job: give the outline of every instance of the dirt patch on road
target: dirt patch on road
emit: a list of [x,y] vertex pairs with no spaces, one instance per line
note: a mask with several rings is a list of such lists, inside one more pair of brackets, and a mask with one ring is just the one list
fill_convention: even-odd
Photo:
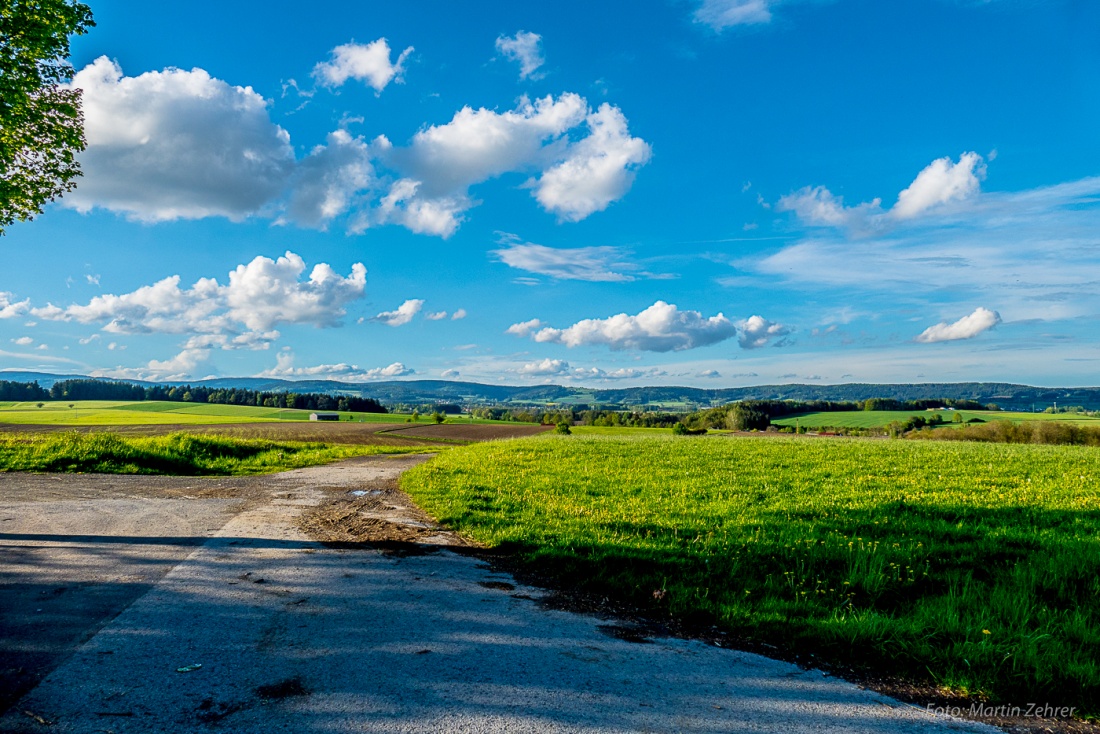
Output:
[[[402,549],[413,553],[417,546],[446,546],[452,548],[471,547],[471,543],[457,534],[442,528],[416,505],[409,496],[398,488],[397,475],[376,477],[353,490],[330,494],[329,498],[305,512],[298,518],[297,527],[311,538],[329,544],[365,544],[384,549]],[[427,458],[419,456],[406,459],[404,464],[419,463]]]

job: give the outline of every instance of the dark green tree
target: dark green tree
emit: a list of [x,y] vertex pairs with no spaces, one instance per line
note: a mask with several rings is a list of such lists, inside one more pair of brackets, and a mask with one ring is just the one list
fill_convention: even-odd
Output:
[[76,155],[85,148],[80,90],[64,88],[62,84],[71,80],[74,72],[68,63],[70,35],[83,35],[94,23],[89,6],[69,0],[0,0],[0,236],[15,221],[26,221],[41,213],[44,204],[75,188],[75,178],[81,174]]

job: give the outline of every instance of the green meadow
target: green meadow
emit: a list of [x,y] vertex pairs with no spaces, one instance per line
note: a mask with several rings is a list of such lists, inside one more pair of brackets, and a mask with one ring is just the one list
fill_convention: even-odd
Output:
[[848,428],[867,429],[882,428],[895,421],[903,422],[914,416],[927,418],[939,413],[946,425],[953,425],[952,420],[956,413],[960,414],[964,423],[974,419],[982,421],[1005,420],[1016,422],[1031,421],[1054,421],[1084,425],[1100,425],[1100,418],[1074,414],[1055,414],[990,411],[949,410],[923,411],[841,411],[815,412],[777,417],[770,422],[775,425],[813,429],[826,428]]
[[510,552],[516,561],[559,583],[703,625],[715,624],[738,636],[830,662],[925,681],[995,701],[1056,700],[1095,716],[1100,710],[1100,455],[1088,447],[866,440],[832,441],[795,437],[699,437],[577,434],[471,445],[455,449],[404,474],[402,485],[427,512],[473,539]]
[[69,431],[60,433],[34,434],[0,434],[0,471],[85,472],[124,474],[213,475],[250,475],[271,473],[321,464],[361,455],[421,453],[439,450],[434,447],[373,445],[339,446],[317,443],[245,439],[187,433],[177,433],[152,437],[131,437],[109,432],[82,433]]

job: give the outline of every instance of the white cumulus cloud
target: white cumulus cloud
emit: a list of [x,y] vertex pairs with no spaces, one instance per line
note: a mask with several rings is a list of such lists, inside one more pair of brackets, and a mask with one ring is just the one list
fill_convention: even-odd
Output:
[[[87,148],[80,158],[85,176],[61,204],[85,213],[99,207],[146,223],[222,216],[236,222],[255,216],[322,230],[343,217],[348,233],[357,234],[377,225],[394,224],[421,234],[450,237],[479,202],[470,192],[472,186],[508,174],[517,175],[541,207],[564,221],[577,221],[606,208],[629,192],[638,169],[650,160],[650,144],[630,134],[623,111],[606,103],[593,111],[582,96],[570,92],[533,100],[522,98],[511,111],[463,107],[446,123],[422,126],[406,146],[395,146],[383,135],[369,141],[348,131],[345,125],[364,120],[350,117],[303,157],[297,159],[287,131],[270,120],[269,101],[249,87],[234,86],[197,67],[189,71],[172,68],[126,77],[118,63],[102,56],[75,74],[72,86],[83,91]],[[399,77],[405,53],[392,65],[384,38],[364,46],[352,44],[335,48],[333,60],[317,67],[320,80],[334,85],[358,77],[379,89]]]
[[326,145],[316,147],[298,164],[291,183],[291,192],[286,209],[286,218],[304,227],[323,228],[335,218],[350,211],[356,203],[356,195],[370,188],[376,182],[369,144],[360,137],[354,137],[345,130],[338,130],[329,134]]
[[206,349],[185,349],[175,356],[165,360],[151,360],[143,367],[132,368],[118,367],[91,371],[91,377],[100,377],[122,379],[161,381],[170,380],[180,380],[192,378],[197,368],[208,361],[211,352]]
[[251,329],[264,330],[280,323],[311,324],[318,327],[336,326],[346,313],[345,306],[365,294],[366,268],[360,263],[353,264],[351,275],[342,278],[329,264],[319,263],[311,270],[308,281],[299,280],[306,267],[302,257],[288,251],[284,256],[274,260],[259,256],[246,265],[239,265],[229,275],[230,283],[223,291],[230,317],[244,323]]
[[583,97],[566,92],[556,99],[550,95],[532,102],[523,98],[515,109],[504,112],[464,107],[446,124],[429,126],[416,134],[408,147],[379,150],[384,160],[402,174],[382,200],[373,218],[380,223],[399,223],[416,232],[450,236],[462,222],[464,213],[478,203],[468,193],[472,185],[509,173],[532,173],[527,185],[540,205],[563,220],[577,221],[605,208],[629,191],[637,169],[650,160],[650,146],[642,139],[630,136],[625,117],[619,108],[604,104],[593,112]]
[[463,308],[459,308],[451,315],[451,320],[459,320],[463,319],[467,317],[467,311]]
[[32,344],[34,341],[32,337],[26,336],[15,338],[11,339],[12,343],[22,346],[26,346]]
[[568,362],[560,359],[544,359],[538,362],[530,363],[524,365],[517,370],[519,374],[527,376],[545,376],[560,375],[569,372],[571,368]]
[[1002,321],[999,313],[979,306],[974,312],[952,323],[942,322],[929,327],[916,337],[915,341],[922,343],[933,343],[947,341],[970,339],[992,328]]
[[636,315],[620,314],[604,319],[586,319],[564,329],[544,327],[535,331],[537,320],[514,325],[507,331],[520,336],[530,333],[537,343],[560,343],[570,347],[586,345],[605,345],[614,350],[633,350],[663,352],[678,351],[715,344],[736,335],[739,328],[721,313],[709,318],[696,311],[681,311],[674,304],[659,301]]
[[780,211],[791,211],[805,224],[816,226],[859,228],[865,223],[882,215],[881,198],[852,207],[844,206],[843,197],[836,196],[823,186],[804,188],[780,198],[776,208]]
[[537,78],[536,72],[545,62],[542,51],[541,36],[533,32],[519,31],[513,36],[499,36],[496,41],[496,50],[504,56],[520,64],[520,79]]
[[341,86],[350,79],[358,80],[370,86],[379,94],[390,82],[403,82],[404,62],[414,49],[411,45],[401,53],[395,62],[391,62],[391,50],[386,38],[381,38],[366,44],[348,43],[333,48],[330,61],[318,63],[313,70],[313,76],[322,85],[332,88]]
[[235,86],[215,78],[202,69],[153,71],[126,78],[119,64],[103,56],[75,74],[71,86],[81,90],[87,148],[80,158],[83,174],[76,189],[61,200],[63,205],[85,213],[98,206],[146,222],[221,216],[237,221],[257,212],[281,192],[295,162],[287,131],[271,121],[266,100],[250,87]]
[[[464,218],[463,213],[474,204],[464,193],[450,196],[428,197],[417,195],[423,183],[412,179],[400,179],[391,185],[389,192],[383,197],[374,215],[379,224],[400,224],[414,233],[436,235],[446,239],[456,231]],[[367,219],[361,219],[359,227],[367,227]]]
[[782,324],[770,321],[758,315],[754,315],[738,324],[740,330],[739,343],[742,348],[749,349],[759,348],[773,342],[778,346],[783,345],[783,337],[790,335],[790,329]]
[[15,296],[10,292],[0,291],[0,319],[16,318],[26,314],[30,309],[30,298],[21,301],[14,301]]
[[565,360],[547,358],[534,362],[525,364],[515,370],[516,374],[526,377],[558,378],[570,381],[611,381],[663,376],[668,374],[656,368],[641,369],[637,368],[620,368],[613,370],[606,370],[595,367],[575,367]]
[[626,118],[620,110],[605,103],[587,117],[589,135],[569,147],[564,160],[545,171],[533,186],[535,197],[546,210],[556,214],[564,221],[580,221],[595,212],[604,210],[613,202],[625,195],[632,185],[637,169],[649,161],[651,154],[650,146],[640,138],[630,136]]
[[415,316],[420,312],[424,304],[424,300],[420,299],[410,299],[406,301],[394,311],[382,312],[376,315],[373,320],[383,323],[389,326],[395,327],[404,325],[412,321]]
[[[123,295],[106,294],[95,297],[86,304],[76,304],[63,308],[51,304],[31,311],[41,319],[105,324],[102,330],[113,333],[151,333],[222,335],[226,340],[215,345],[224,348],[254,348],[257,343],[269,343],[273,338],[271,330],[279,324],[308,324],[320,327],[338,326],[346,311],[346,305],[362,297],[365,290],[366,270],[361,263],[354,264],[350,276],[342,277],[324,262],[315,266],[306,281],[301,280],[307,266],[300,256],[289,252],[276,260],[260,256],[231,270],[226,286],[211,278],[201,278],[188,288],[180,288],[180,276],[171,276]],[[211,342],[201,347],[216,346]]]
[[893,216],[900,219],[913,218],[938,205],[967,199],[979,192],[981,180],[985,179],[986,167],[982,157],[972,151],[961,155],[956,164],[948,157],[937,159],[921,171],[909,187],[899,193],[897,202],[891,210]]
[[880,198],[853,206],[844,206],[843,197],[837,196],[824,186],[806,187],[780,198],[776,209],[792,212],[806,225],[867,231],[880,230],[895,222],[914,219],[948,204],[965,201],[974,197],[980,192],[980,182],[985,178],[986,168],[981,156],[972,152],[962,153],[956,164],[948,156],[934,161],[924,168],[907,188],[899,193],[897,203],[887,211],[882,208]]
[[514,324],[507,329],[506,333],[522,337],[526,337],[546,325],[539,319],[531,319],[531,320]]
[[328,379],[346,382],[366,381],[400,377],[416,374],[414,370],[399,362],[393,363],[385,367],[365,369],[353,364],[342,363],[334,364],[323,364],[306,367],[295,367],[295,354],[288,350],[279,353],[276,357],[276,366],[255,376],[262,377],[288,379],[307,378]]
[[394,152],[393,159],[398,168],[407,171],[409,176],[423,182],[429,196],[455,191],[510,171],[522,171],[535,166],[547,155],[543,144],[557,140],[568,131],[582,124],[589,113],[585,99],[577,94],[565,93],[555,99],[549,96],[531,101],[522,99],[516,109],[500,113],[484,108],[462,107],[447,124],[430,126],[415,135],[409,148]]

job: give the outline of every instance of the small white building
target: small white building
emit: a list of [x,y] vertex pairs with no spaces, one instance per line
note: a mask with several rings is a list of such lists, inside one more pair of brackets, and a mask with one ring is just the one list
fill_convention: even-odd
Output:
[[330,412],[312,412],[310,415],[310,421],[339,421],[340,417],[338,413]]

